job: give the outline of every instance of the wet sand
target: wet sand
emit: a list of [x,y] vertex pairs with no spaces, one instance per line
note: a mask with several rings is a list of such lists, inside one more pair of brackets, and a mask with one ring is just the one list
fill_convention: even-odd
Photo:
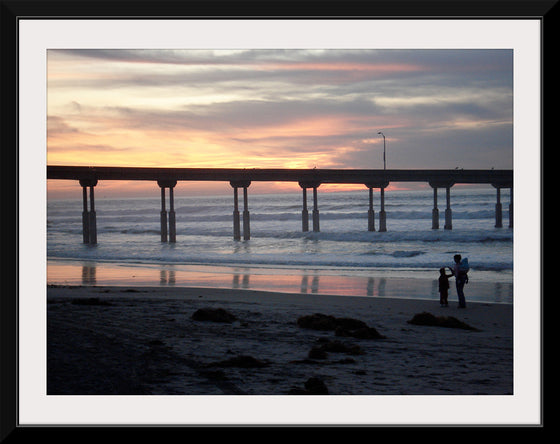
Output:
[[[156,287],[168,288],[177,287],[199,287],[318,295],[363,296],[379,298],[420,299],[438,300],[438,270],[378,269],[347,269],[335,268],[311,269],[288,267],[254,267],[232,266],[190,265],[123,264],[54,260],[48,260],[47,284],[66,285]],[[484,272],[476,271],[465,290],[468,300],[476,302],[505,303],[513,303],[513,278],[511,273]],[[450,292],[450,300],[456,300],[454,287]]]

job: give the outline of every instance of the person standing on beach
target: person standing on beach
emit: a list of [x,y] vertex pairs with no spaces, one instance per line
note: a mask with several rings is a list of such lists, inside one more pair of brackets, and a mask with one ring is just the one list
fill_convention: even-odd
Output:
[[468,283],[468,274],[460,270],[460,265],[462,257],[458,253],[453,258],[455,262],[453,268],[450,267],[453,276],[455,276],[456,283],[456,287],[459,303],[459,308],[466,308],[466,303],[463,288],[467,281]]
[[445,272],[445,268],[440,268],[440,275],[438,281],[439,285],[440,301],[440,307],[448,307],[448,296],[449,282],[448,278],[454,275],[453,274],[447,275]]

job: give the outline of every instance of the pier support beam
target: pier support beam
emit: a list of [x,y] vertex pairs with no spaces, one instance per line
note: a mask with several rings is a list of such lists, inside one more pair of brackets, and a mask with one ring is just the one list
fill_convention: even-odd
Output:
[[240,235],[240,220],[238,202],[238,187],[234,187],[234,199],[233,222],[233,236],[234,240],[240,240],[241,236]]
[[83,204],[82,219],[82,223],[83,243],[88,244],[90,243],[89,224],[89,211],[87,202],[88,198],[87,186],[82,186],[83,190]]
[[513,187],[511,184],[503,183],[492,183],[492,185],[497,191],[495,209],[495,228],[502,228],[503,224],[502,212],[501,193],[501,188],[510,188],[510,192],[509,212],[509,228],[513,228]]
[[[83,189],[83,204],[82,221],[83,243],[88,244],[97,244],[96,216],[94,194],[94,188],[97,184],[97,179],[80,179],[79,182]],[[89,187],[90,207],[88,210],[88,194],[87,189]]]
[[319,215],[318,205],[317,192],[317,186],[316,186],[314,187],[313,188],[313,210],[312,214],[313,224],[313,231],[315,232],[320,232]]
[[380,188],[380,202],[379,223],[379,232],[385,232],[387,231],[386,224],[386,214],[384,204],[384,191],[385,187]]
[[437,187],[433,187],[434,195],[434,206],[432,210],[432,229],[439,229],[439,212],[437,204]]
[[303,191],[303,199],[302,222],[302,231],[307,232],[309,229],[309,222],[307,206],[307,188],[313,188],[313,205],[312,216],[313,232],[319,232],[320,230],[319,212],[318,205],[317,189],[320,185],[320,182],[298,182]]
[[446,179],[432,180],[429,181],[429,185],[434,189],[434,207],[432,211],[432,229],[439,229],[439,211],[437,207],[437,188],[446,188],[446,199],[445,220],[444,229],[452,229],[452,212],[450,204],[450,188],[454,185],[455,181],[451,178],[447,180]]
[[379,223],[379,231],[383,232],[387,231],[386,226],[386,215],[384,203],[384,189],[388,186],[389,182],[388,180],[382,180],[378,181],[365,183],[365,185],[369,190],[369,197],[368,220],[368,231],[375,231],[375,215],[373,207],[373,188],[380,188],[380,200]]
[[369,187],[369,199],[368,220],[368,231],[375,231],[375,216],[373,206],[373,188]]
[[169,241],[174,243],[176,240],[176,220],[174,206],[174,190],[173,192],[174,187],[169,187],[170,210],[169,211]]
[[502,212],[501,195],[501,191],[500,186],[496,187],[497,192],[496,196],[495,213],[495,228],[502,228]]
[[248,208],[248,197],[247,190],[251,183],[250,181],[230,181],[230,184],[234,190],[234,200],[233,223],[233,236],[234,240],[241,240],[240,222],[240,218],[238,202],[238,188],[243,188],[243,198],[244,202],[243,219],[243,234],[244,240],[250,240],[250,214]]
[[302,213],[302,232],[308,232],[309,230],[309,218],[307,206],[307,190],[304,186],[304,188],[302,188],[303,206]]
[[[173,189],[176,184],[177,180],[158,180],[157,182],[161,189],[161,200],[160,223],[161,242],[176,242],[176,222],[174,206],[174,198]],[[165,188],[169,188],[169,194],[170,208],[168,213],[166,209],[166,205]]]
[[248,200],[247,187],[249,186],[244,186],[243,189],[244,204],[243,219],[243,224],[244,240],[249,240],[250,238],[250,214],[248,210]]
[[167,214],[165,200],[166,202],[165,195],[165,187],[161,187],[161,201],[160,222],[160,226],[161,242],[167,242]]
[[446,189],[446,203],[445,218],[445,222],[444,229],[451,230],[452,228],[452,212],[450,204],[450,190],[451,186],[447,186]]

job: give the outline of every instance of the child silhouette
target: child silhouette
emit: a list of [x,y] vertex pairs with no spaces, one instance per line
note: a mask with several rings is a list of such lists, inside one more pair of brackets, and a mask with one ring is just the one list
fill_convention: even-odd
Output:
[[447,275],[445,272],[445,268],[440,268],[440,275],[438,280],[439,282],[440,304],[441,307],[448,307],[448,296],[449,282],[448,278],[454,275],[452,274]]

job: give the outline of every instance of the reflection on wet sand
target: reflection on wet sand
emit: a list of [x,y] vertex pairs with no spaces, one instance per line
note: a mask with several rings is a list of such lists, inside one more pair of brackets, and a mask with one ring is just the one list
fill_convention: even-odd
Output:
[[95,266],[87,265],[83,265],[82,268],[82,284],[91,285],[96,285],[96,268]]
[[303,294],[309,293],[309,289],[310,287],[310,291],[313,295],[318,293],[319,285],[319,276],[313,276],[311,283],[311,286],[309,287],[309,279],[310,277],[306,275],[305,274],[302,278],[301,285],[300,287],[301,291],[299,291]]
[[[293,273],[269,273],[249,268],[218,268],[200,269],[200,267],[186,268],[179,268],[175,266],[143,267],[114,266],[92,262],[70,263],[64,262],[58,263],[49,261],[47,269],[48,275],[47,284],[82,285],[188,286],[194,286],[308,294],[326,294],[375,297],[418,298],[439,300],[437,279],[427,279],[350,275],[321,274],[316,270],[293,270]],[[503,303],[513,303],[513,283],[501,281],[491,282],[473,279],[465,288],[467,298],[474,302],[479,301]],[[455,282],[451,279],[450,298],[455,296]]]
[[[308,275],[303,275],[301,279],[300,293],[305,294],[309,293],[313,294],[317,294],[321,293],[325,294],[332,293],[334,284],[340,290],[346,288],[346,293],[360,295],[366,294],[367,296],[386,297],[386,278],[378,278],[376,279],[372,277],[360,279],[355,279],[347,283],[345,288],[341,282],[337,282],[338,278],[330,276]],[[320,288],[320,282],[326,285]]]
[[[366,291],[367,296],[385,297],[386,279],[384,278],[378,278],[377,280],[371,277],[367,281],[367,293]],[[377,287],[376,285],[377,282]]]
[[240,279],[240,275],[238,274],[233,274],[233,277],[232,288],[236,289],[240,288],[244,289],[248,289],[250,288],[249,283],[250,274],[243,274],[241,280]]
[[160,271],[160,284],[163,285],[174,285],[176,282],[176,275],[175,270],[171,269],[163,269],[161,270]]

